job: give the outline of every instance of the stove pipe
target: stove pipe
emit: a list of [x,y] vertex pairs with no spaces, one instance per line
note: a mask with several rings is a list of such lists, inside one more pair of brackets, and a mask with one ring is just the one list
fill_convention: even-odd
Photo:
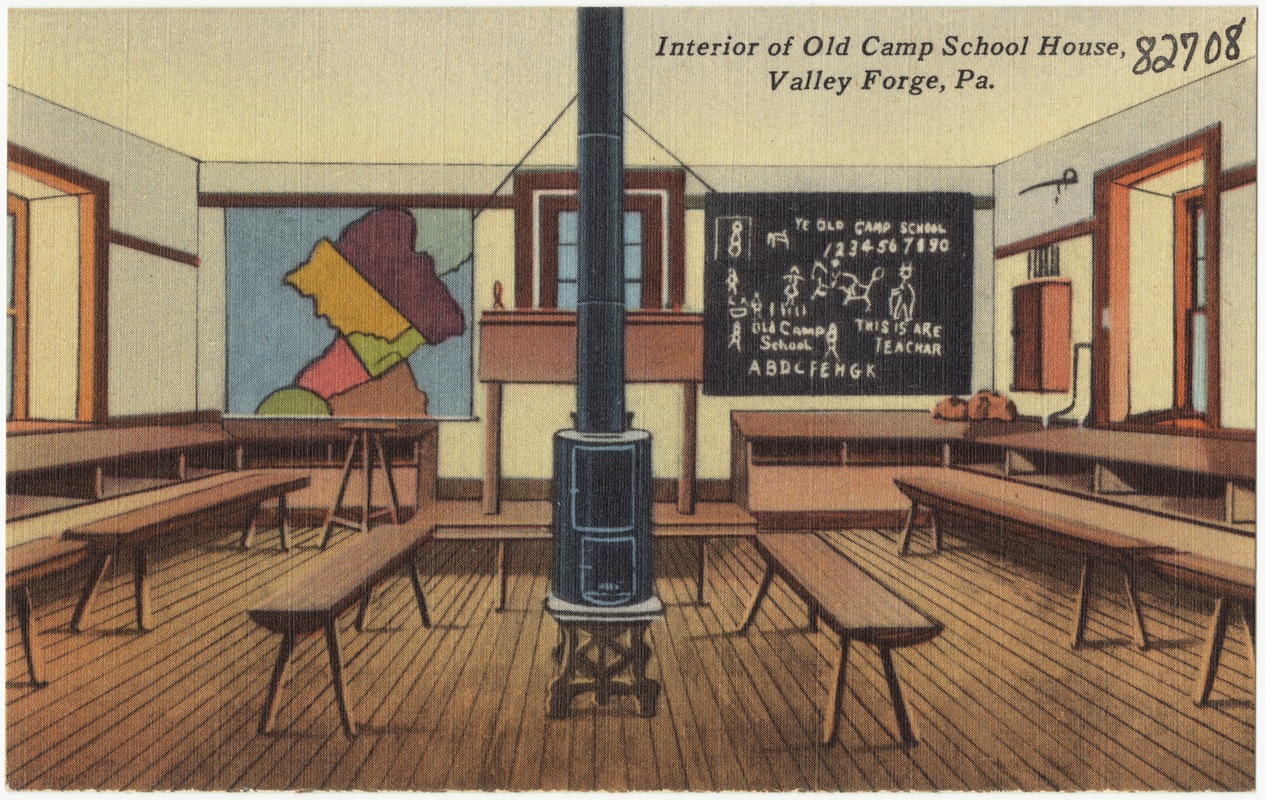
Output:
[[622,8],[578,8],[578,230],[577,431],[588,433],[613,433],[625,430],[624,355],[624,269],[623,216],[624,212]]
[[622,9],[583,7],[578,10],[578,76],[579,258],[577,328],[577,411],[574,430],[559,430],[554,437],[554,519],[555,559],[551,599],[588,609],[617,609],[655,603],[652,554],[650,433],[627,428],[625,393],[623,196],[624,192],[623,135]]

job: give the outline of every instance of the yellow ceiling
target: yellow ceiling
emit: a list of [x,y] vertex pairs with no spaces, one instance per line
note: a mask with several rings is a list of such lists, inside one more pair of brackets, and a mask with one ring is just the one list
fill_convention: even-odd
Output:
[[[993,165],[1122,109],[1233,64],[1204,64],[1201,50],[1189,69],[1134,76],[1137,36],[1220,31],[1246,17],[1239,62],[1255,55],[1256,20],[1254,7],[1061,7],[1004,8],[816,7],[632,7],[625,14],[626,111],[688,164]],[[571,8],[328,8],[14,9],[9,10],[9,84],[202,160],[385,163],[516,163],[575,93],[575,10]],[[935,74],[952,83],[963,67],[984,75],[995,86],[919,94],[858,88],[868,68],[891,74]],[[758,41],[756,56],[655,56],[663,36],[679,41]],[[1120,57],[1041,57],[1035,52],[1043,35],[1119,42]],[[945,36],[1003,42],[1029,37],[1029,55],[1014,58],[944,56]],[[841,97],[829,91],[773,91],[770,72],[788,71],[783,85],[813,69],[854,78]],[[575,149],[573,110],[535,152],[532,163],[572,163]],[[884,42],[932,42],[937,51],[920,62],[914,57],[860,55],[861,42],[872,35]],[[630,126],[627,137],[629,163],[673,163],[658,147]],[[848,56],[804,55],[802,45],[813,35],[852,38]],[[768,45],[795,36],[791,56],[769,56]]]

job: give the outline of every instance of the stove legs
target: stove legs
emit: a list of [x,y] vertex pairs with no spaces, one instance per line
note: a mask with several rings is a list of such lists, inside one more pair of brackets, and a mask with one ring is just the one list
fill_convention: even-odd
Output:
[[598,706],[606,706],[611,696],[628,695],[637,699],[639,716],[651,717],[656,714],[660,684],[646,675],[646,668],[652,653],[645,637],[649,622],[628,623],[560,621],[560,642],[553,652],[557,672],[548,690],[547,717],[559,719],[569,716],[571,701],[580,694],[593,691]]

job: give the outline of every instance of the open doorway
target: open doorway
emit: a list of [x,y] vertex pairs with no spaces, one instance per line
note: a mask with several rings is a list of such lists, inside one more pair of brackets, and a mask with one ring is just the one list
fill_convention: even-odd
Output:
[[1099,426],[1126,425],[1162,429],[1215,429],[1221,427],[1220,291],[1220,128],[1215,126],[1179,142],[1112,167],[1095,175],[1093,422]]
[[106,419],[106,287],[108,215],[108,183],[19,148],[10,146],[7,177],[10,242],[9,261],[8,417],[10,430],[49,424],[96,422]]

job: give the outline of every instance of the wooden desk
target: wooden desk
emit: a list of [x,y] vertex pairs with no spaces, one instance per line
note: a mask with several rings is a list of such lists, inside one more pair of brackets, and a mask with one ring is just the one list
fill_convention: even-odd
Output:
[[[576,313],[553,310],[520,310],[512,311],[484,311],[480,324],[480,379],[487,391],[485,470],[483,489],[484,513],[492,515],[500,513],[500,495],[503,385],[507,383],[574,384],[576,372]],[[677,312],[636,311],[626,314],[625,370],[627,382],[676,383],[682,385],[682,450],[677,505],[681,513],[691,514],[695,501],[698,387],[703,378],[703,315]]]
[[[1224,488],[1224,525],[1236,525],[1254,522],[1256,449],[1254,441],[1235,440],[1136,432],[1077,428],[1053,428],[980,438],[979,443],[1002,451],[1002,473],[1007,476],[1037,475],[1042,472],[1038,462],[1051,454],[1082,462],[1092,469],[1087,488],[1094,495],[1132,494],[1138,491],[1138,482],[1159,472],[1191,476],[1205,476],[1218,480]],[[1126,474],[1130,469],[1141,474],[1135,476]]]
[[906,502],[891,480],[912,472],[933,471],[949,464],[951,443],[962,441],[974,430],[972,423],[938,421],[923,411],[732,411],[731,484],[735,502],[757,515],[762,529],[809,530],[852,525],[898,525]]

